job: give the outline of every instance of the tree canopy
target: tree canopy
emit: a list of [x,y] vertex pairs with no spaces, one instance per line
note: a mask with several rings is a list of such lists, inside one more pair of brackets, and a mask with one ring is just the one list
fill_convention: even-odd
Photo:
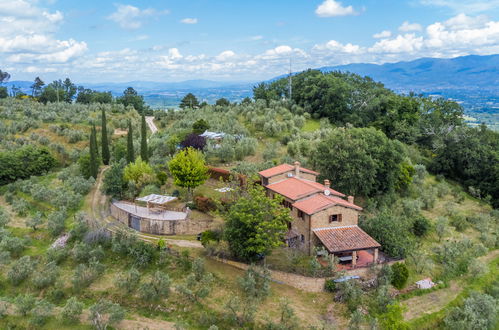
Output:
[[145,102],[142,95],[139,95],[135,89],[131,87],[129,87],[124,91],[122,96],[117,98],[116,100],[118,103],[122,103],[125,107],[129,106],[133,106],[134,109],[141,114],[145,109]]
[[173,176],[175,185],[186,188],[190,191],[194,188],[204,183],[209,178],[208,169],[205,164],[205,160],[203,154],[199,151],[190,147],[179,151],[173,158],[172,158],[168,164],[170,172]]
[[388,139],[384,133],[374,128],[357,128],[347,129],[339,128],[334,130],[319,143],[316,150],[312,156],[312,162],[323,177],[331,180],[339,191],[353,195],[359,194],[366,196],[372,196],[394,190],[400,177],[402,163],[404,159],[404,150],[402,144],[398,141]]
[[186,108],[192,108],[199,107],[199,102],[197,98],[191,93],[188,93],[181,101],[179,107],[183,109]]
[[260,259],[267,255],[275,248],[282,245],[288,225],[292,220],[288,209],[282,206],[280,198],[267,198],[264,188],[259,186],[255,186],[248,189],[247,193],[238,199],[230,208],[225,218],[226,221],[224,231],[225,238],[228,242],[231,253],[236,257],[245,261],[255,261]]

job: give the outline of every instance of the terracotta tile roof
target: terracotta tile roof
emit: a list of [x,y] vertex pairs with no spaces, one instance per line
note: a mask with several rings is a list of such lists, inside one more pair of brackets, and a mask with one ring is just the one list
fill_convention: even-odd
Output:
[[[288,164],[285,163],[259,172],[260,175],[264,177],[270,177],[284,173],[289,171],[293,171],[295,166]],[[317,175],[321,174],[320,173],[301,167],[300,166],[300,171],[303,172],[312,174]]]
[[326,189],[330,191],[331,195],[335,195],[341,197],[345,197],[346,195],[342,193],[330,188],[330,187],[328,188],[322,184],[321,183],[307,180],[302,180],[304,181],[308,184],[309,184],[315,187],[323,192]]
[[304,180],[298,179],[293,177],[265,186],[269,189],[279,194],[292,200],[296,200],[318,192],[319,191],[315,186],[305,183]]
[[292,204],[292,206],[306,213],[307,214],[311,215],[320,211],[328,208],[332,206],[338,205],[350,208],[361,211],[363,209],[358,206],[340,198],[333,196],[326,196],[322,193],[318,193],[310,197],[300,200]]
[[355,225],[353,226],[346,226],[330,228],[322,228],[314,229],[313,231],[325,247],[330,253],[368,249],[373,248],[379,248],[381,245],[377,242],[360,228]]

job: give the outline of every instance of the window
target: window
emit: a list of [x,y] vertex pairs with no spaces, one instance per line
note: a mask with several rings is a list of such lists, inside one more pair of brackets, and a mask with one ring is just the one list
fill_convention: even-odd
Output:
[[332,215],[331,215],[329,220],[331,221],[329,222],[342,222],[342,214],[334,214]]
[[301,235],[301,243],[304,243],[305,242],[305,238],[304,235]]
[[303,221],[304,219],[304,212],[300,210],[297,210],[297,213],[298,217],[302,219]]
[[288,208],[291,209],[292,209],[292,203],[288,201],[284,200],[282,203],[283,206]]
[[263,186],[267,186],[269,183],[269,182],[268,178],[264,178],[266,177],[262,178],[262,182]]

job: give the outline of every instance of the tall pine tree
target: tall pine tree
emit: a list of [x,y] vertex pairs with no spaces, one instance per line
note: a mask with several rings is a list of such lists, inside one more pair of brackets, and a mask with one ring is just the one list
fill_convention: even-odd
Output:
[[148,155],[147,136],[147,130],[145,117],[144,113],[142,113],[141,120],[141,157],[144,161],[148,162]]
[[128,121],[128,125],[127,144],[127,163],[131,163],[135,161],[134,147],[133,144],[133,133],[131,121]]
[[102,160],[105,165],[109,165],[110,156],[108,139],[107,130],[107,120],[106,115],[104,109],[102,109],[102,121],[101,125],[102,125],[101,131],[102,137],[101,136],[102,154]]
[[98,170],[99,166],[98,165],[97,146],[96,139],[96,133],[95,124],[92,128],[90,138],[90,172],[91,176],[95,179],[97,178]]

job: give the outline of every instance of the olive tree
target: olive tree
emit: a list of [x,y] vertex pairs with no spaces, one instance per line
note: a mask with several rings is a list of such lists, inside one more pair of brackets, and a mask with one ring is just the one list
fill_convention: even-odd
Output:
[[75,323],[78,321],[81,314],[83,310],[84,304],[81,302],[75,297],[70,297],[72,298],[68,299],[62,310],[61,315],[62,319],[67,322],[70,323]]
[[115,324],[124,319],[125,313],[124,309],[120,305],[107,300],[101,300],[89,308],[90,313],[89,316],[89,320],[97,330],[103,330],[107,329],[109,325]]

